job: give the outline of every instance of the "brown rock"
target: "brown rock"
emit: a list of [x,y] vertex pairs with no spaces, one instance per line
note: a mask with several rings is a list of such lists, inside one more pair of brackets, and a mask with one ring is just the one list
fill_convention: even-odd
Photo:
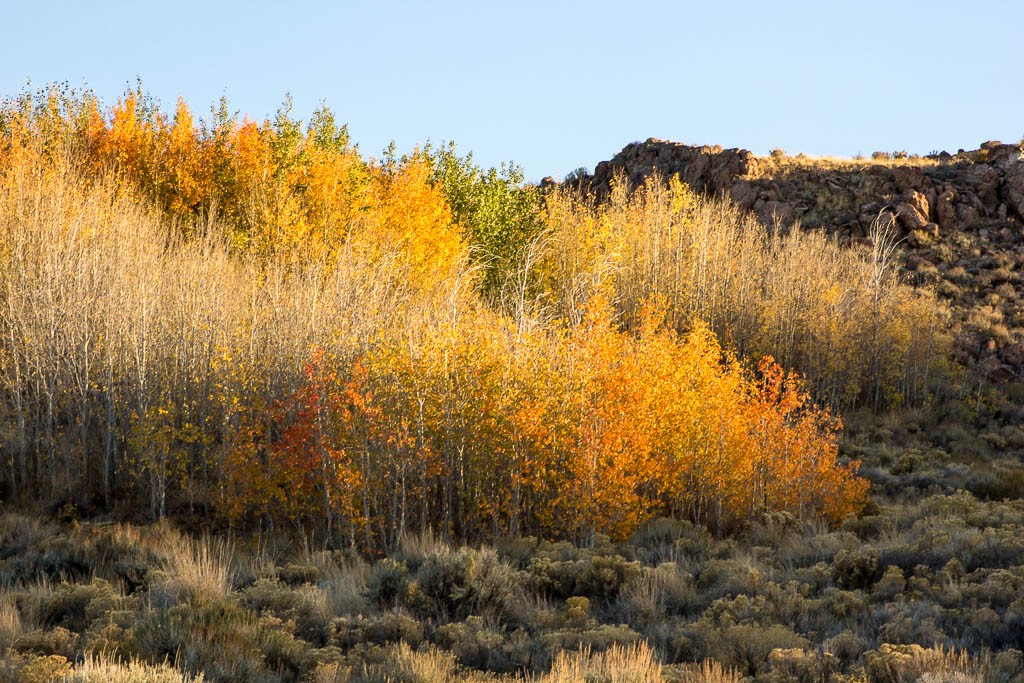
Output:
[[893,176],[893,180],[899,192],[904,193],[928,188],[931,184],[931,179],[927,177],[920,168],[912,167],[897,167],[892,170]]
[[1003,184],[1003,193],[1018,217],[1024,218],[1024,163],[1018,162],[1007,167],[1007,172]]
[[906,269],[909,271],[919,271],[917,270],[929,271],[934,270],[934,265],[926,259],[918,254],[911,253],[906,256]]
[[754,210],[761,222],[767,225],[773,225],[777,221],[783,225],[788,225],[793,222],[795,215],[794,207],[784,202],[758,200],[754,206]]
[[930,217],[930,206],[928,200],[925,195],[917,191],[912,190],[907,193],[907,203],[912,206],[926,219]]
[[710,157],[704,154],[699,154],[687,165],[682,173],[682,180],[695,189],[704,190],[704,177],[710,165]]
[[1019,343],[1011,344],[1004,348],[1001,355],[1004,362],[1009,365],[1017,369],[1024,368],[1024,342],[1017,342]]
[[739,180],[735,182],[730,190],[730,195],[733,202],[743,209],[748,210],[752,208],[758,197],[757,192],[749,181]]
[[954,203],[957,197],[955,190],[951,186],[947,184],[938,195],[935,204],[935,213],[938,224],[943,228],[950,230],[958,229],[959,223]]
[[999,364],[992,368],[987,374],[988,380],[996,384],[1003,384],[1010,381],[1014,378],[1014,370],[1010,366],[1003,364]]
[[968,168],[964,175],[964,180],[986,209],[990,207],[993,211],[998,203],[998,190],[1000,183],[1000,174],[995,168],[986,164],[978,164]]
[[957,215],[958,221],[962,226],[969,227],[973,225],[978,220],[979,216],[977,209],[970,205],[964,205],[962,204],[957,207]]
[[898,203],[895,208],[896,215],[899,222],[907,231],[921,230],[929,224],[928,215],[928,208],[927,201],[923,194],[915,191],[911,191],[905,200]]

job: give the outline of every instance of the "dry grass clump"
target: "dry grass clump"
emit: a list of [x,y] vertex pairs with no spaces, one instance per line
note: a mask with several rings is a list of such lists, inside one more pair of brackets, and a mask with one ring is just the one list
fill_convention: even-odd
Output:
[[379,681],[389,681],[395,683],[454,683],[460,679],[457,675],[457,665],[454,655],[432,647],[422,651],[414,651],[407,643],[403,642],[387,650],[385,662],[367,667],[359,679],[367,683]]
[[666,680],[662,673],[662,668],[649,646],[645,642],[630,646],[613,645],[605,651],[593,653],[588,648],[576,653],[559,653],[552,666],[550,672],[540,677],[539,683],[590,683],[597,680],[603,683],[659,683]]
[[168,532],[166,541],[163,576],[150,589],[174,603],[183,600],[194,602],[212,602],[225,598],[231,591],[232,586],[230,565],[231,545],[222,539],[213,539],[206,537],[197,541],[174,532]]
[[165,663],[155,665],[133,660],[122,662],[110,657],[87,655],[81,663],[74,666],[73,670],[66,674],[59,680],[63,683],[203,683],[205,676],[201,673],[194,676],[182,672]]
[[674,562],[666,562],[652,568],[644,568],[640,576],[622,587],[619,594],[618,605],[620,612],[627,622],[633,625],[653,624],[665,618],[666,614],[676,614],[683,613],[699,604],[699,597],[692,574],[681,571]]
[[360,557],[335,559],[328,553],[317,553],[310,558],[312,563],[319,568],[320,576],[318,587],[325,592],[328,605],[331,614],[340,616],[362,614],[370,611],[369,603],[366,597],[368,584],[371,574],[371,565]]
[[404,561],[411,567],[415,568],[427,558],[443,556],[451,552],[451,544],[429,526],[418,533],[407,533],[401,538],[397,552],[392,556],[399,561]]
[[325,662],[317,665],[310,676],[310,683],[348,683],[352,678],[352,669],[337,662]]
[[714,659],[706,659],[699,663],[685,666],[680,668],[679,675],[674,679],[681,683],[742,683],[745,679],[737,670],[724,666]]
[[23,623],[16,602],[12,596],[8,595],[0,599],[0,655],[7,652],[24,631]]

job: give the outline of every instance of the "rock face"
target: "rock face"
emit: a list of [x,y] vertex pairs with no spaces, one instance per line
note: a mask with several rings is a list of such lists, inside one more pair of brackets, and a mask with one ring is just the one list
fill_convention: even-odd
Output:
[[696,191],[725,198],[755,214],[765,225],[800,226],[825,230],[843,240],[864,241],[874,220],[890,218],[900,233],[907,277],[917,283],[932,286],[951,304],[961,360],[992,369],[987,376],[997,382],[1024,381],[1024,148],[990,140],[971,152],[943,153],[918,160],[850,161],[818,160],[780,155],[759,157],[746,150],[716,146],[695,146],[655,139],[629,144],[609,161],[599,162],[592,175],[576,176],[572,182],[594,192],[599,199],[608,195],[615,177],[624,177],[633,188],[656,174],[666,180],[676,175]]
[[693,146],[654,138],[628,145],[610,160],[600,162],[593,173],[575,179],[600,197],[608,194],[613,178],[621,174],[634,188],[656,173],[665,179],[677,175],[693,189],[707,194],[724,195],[743,208],[752,210],[765,221],[779,219],[785,224],[799,220],[805,227],[826,227],[857,238],[880,212],[891,214],[906,235],[916,230],[938,231],[976,228],[992,221],[1024,220],[1024,151],[1020,146],[988,141],[978,150],[955,155],[935,155],[927,165],[893,162],[882,164],[780,164],[742,149],[724,149],[719,146]]
[[593,175],[584,177],[584,182],[600,195],[609,192],[611,180],[619,173],[624,173],[632,186],[638,185],[656,172],[664,178],[679,174],[680,178],[697,191],[717,193],[731,187],[734,180],[751,172],[757,159],[750,151],[737,149],[723,149],[719,146],[690,146],[680,143],[650,139],[643,143],[633,143],[627,146],[611,160],[599,163]]

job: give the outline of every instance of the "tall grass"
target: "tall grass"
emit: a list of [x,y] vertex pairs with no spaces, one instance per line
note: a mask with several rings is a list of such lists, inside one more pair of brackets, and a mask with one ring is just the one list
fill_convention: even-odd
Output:
[[213,539],[206,537],[196,540],[177,534],[169,534],[166,552],[165,569],[167,573],[163,588],[174,593],[191,602],[213,602],[224,598],[231,592],[232,586],[230,566],[231,554],[231,545],[222,539]]
[[122,662],[110,657],[87,655],[81,663],[75,665],[73,670],[59,679],[63,683],[204,683],[203,673],[193,676],[178,670],[165,663],[156,665],[135,661]]
[[660,683],[666,680],[662,674],[661,667],[647,643],[640,644],[626,647],[614,645],[605,651],[595,653],[585,650],[578,653],[568,653],[560,652],[552,665],[550,672],[540,678],[540,683],[587,683],[591,681],[602,681],[608,683]]
[[22,621],[16,602],[11,595],[0,598],[0,655],[6,653],[21,635],[24,631],[24,627]]
[[725,667],[715,660],[711,659],[705,659],[686,668],[678,678],[681,683],[741,683],[746,679],[743,675],[734,669]]

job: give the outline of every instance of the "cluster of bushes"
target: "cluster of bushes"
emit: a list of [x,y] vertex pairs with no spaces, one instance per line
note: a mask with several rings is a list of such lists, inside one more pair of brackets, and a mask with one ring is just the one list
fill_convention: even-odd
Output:
[[371,561],[339,551],[298,551],[284,541],[263,540],[258,548],[206,538],[193,541],[165,523],[148,527],[50,522],[11,513],[0,519],[0,643],[3,675],[12,680],[41,667],[61,667],[69,673],[105,666],[172,667],[180,674],[210,681],[391,680],[494,680],[529,675],[554,681],[575,680],[569,673],[609,665],[648,671],[630,680],[827,680],[912,681],[929,672],[973,676],[969,680],[1024,681],[1024,501],[984,502],[964,491],[890,503],[834,528],[800,522],[785,512],[767,516],[740,535],[718,540],[704,528],[670,518],[651,521],[619,544],[599,537],[591,548],[518,536],[484,547],[455,547],[429,533],[407,538],[391,556]]

